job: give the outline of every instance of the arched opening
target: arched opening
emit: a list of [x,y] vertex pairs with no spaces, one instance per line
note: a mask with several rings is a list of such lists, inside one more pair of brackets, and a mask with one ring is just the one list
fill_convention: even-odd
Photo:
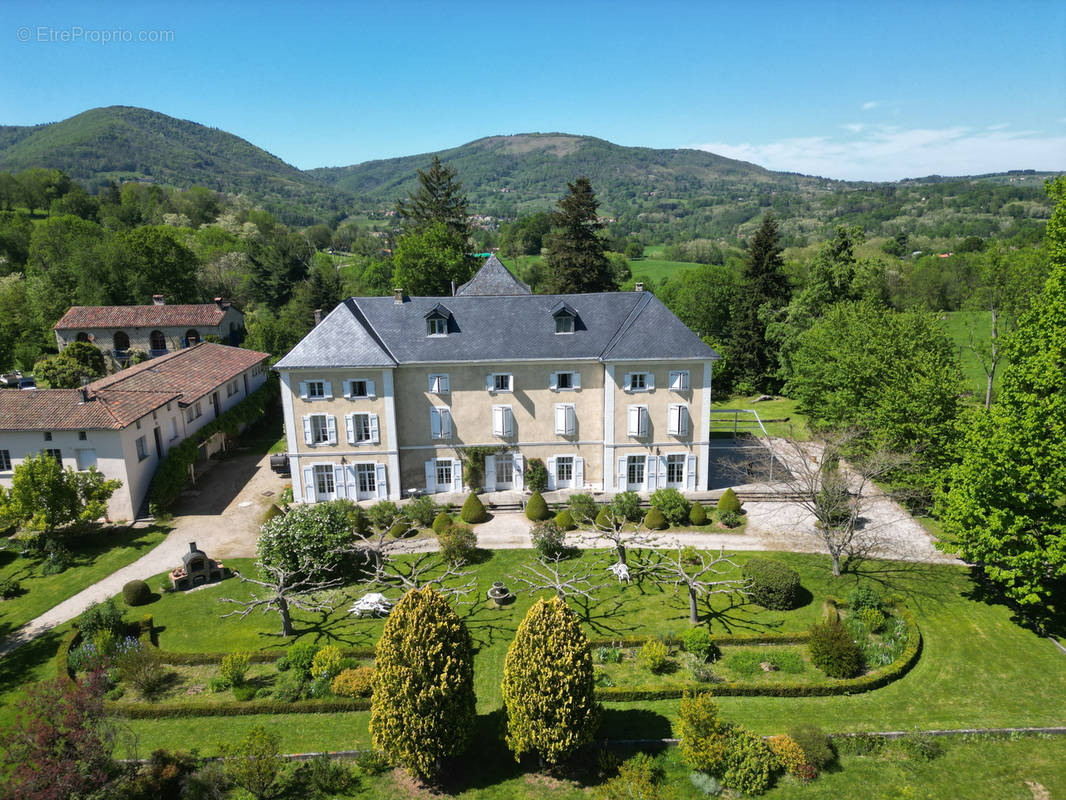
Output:
[[185,343],[188,348],[197,344],[201,341],[199,332],[195,329],[189,329],[185,335]]
[[84,332],[79,332],[76,336],[76,341],[80,342],[84,342],[88,343],[90,340],[88,333],[83,331]]
[[153,330],[149,336],[149,345],[153,355],[157,355],[166,351],[167,348],[165,336],[160,330]]
[[114,350],[119,351],[127,351],[130,345],[130,341],[128,335],[122,331],[116,331],[113,337]]

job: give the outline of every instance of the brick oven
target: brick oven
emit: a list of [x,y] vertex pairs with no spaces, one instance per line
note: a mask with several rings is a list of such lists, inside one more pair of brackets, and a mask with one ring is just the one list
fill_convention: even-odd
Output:
[[183,565],[171,571],[170,576],[172,585],[175,590],[187,590],[205,584],[222,580],[228,573],[222,562],[216,561],[208,557],[203,551],[198,549],[195,542],[189,542],[189,551],[183,555]]

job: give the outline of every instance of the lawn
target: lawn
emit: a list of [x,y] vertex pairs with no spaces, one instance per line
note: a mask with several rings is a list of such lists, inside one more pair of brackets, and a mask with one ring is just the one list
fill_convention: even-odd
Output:
[[[1015,624],[1008,609],[981,594],[965,569],[953,566],[866,561],[838,580],[830,576],[827,558],[805,554],[773,553],[798,571],[811,597],[800,609],[773,613],[717,595],[702,620],[713,634],[804,630],[819,617],[824,596],[844,597],[857,582],[870,582],[886,595],[898,594],[914,614],[925,644],[917,666],[896,682],[866,694],[815,698],[724,697],[719,700],[725,714],[763,734],[780,733],[796,722],[813,721],[832,731],[989,726],[1062,725],[1065,721],[1061,707],[1047,698],[1066,696],[1066,661],[1051,643]],[[165,650],[283,649],[276,616],[254,614],[243,620],[217,618],[227,608],[217,602],[220,596],[244,596],[246,589],[233,580],[188,594],[165,596],[145,608],[162,627],[158,641]],[[201,751],[209,753],[259,722],[278,731],[288,752],[366,746],[368,714],[357,713],[214,718],[201,720],[196,738]],[[583,614],[589,634],[594,639],[679,632],[687,628],[685,598],[637,584],[627,587],[611,586],[602,591],[603,602]],[[531,599],[521,594],[515,604],[496,611],[479,604],[461,609],[477,647],[475,671],[481,718],[489,726],[499,711],[503,656]],[[676,700],[608,705],[600,733],[611,738],[669,736],[678,705]],[[339,595],[337,612],[296,619],[300,637],[345,646],[372,645],[383,623],[351,620]],[[127,722],[146,750],[184,740],[187,722],[180,720],[139,720]],[[511,578],[528,551],[499,551],[478,566],[481,593],[497,578],[519,589]],[[740,554],[738,562],[755,554]]]
[[[973,401],[983,404],[985,397],[987,378],[978,356],[969,348],[971,328],[977,341],[987,341],[991,334],[991,312],[960,312],[942,312],[938,315],[944,320],[944,328],[959,350],[964,386],[965,390],[971,392]],[[1001,382],[1002,373],[1005,363],[1001,361],[993,386],[993,393],[997,392]]]
[[139,558],[160,543],[169,531],[165,525],[157,524],[148,527],[103,526],[86,533],[63,538],[63,543],[72,553],[72,564],[60,574],[41,576],[39,557],[20,557],[17,552],[18,542],[7,542],[7,549],[0,552],[0,581],[14,578],[20,582],[23,591],[20,595],[0,602],[0,636],[5,635],[63,601]]
[[[712,401],[712,409],[749,409],[755,411],[769,435],[775,437],[788,437],[801,441],[808,441],[811,435],[806,416],[798,410],[796,401],[785,397],[776,397],[771,400],[755,402],[756,396],[735,396],[722,400]],[[732,435],[734,419],[734,415],[720,414],[712,414],[712,434],[718,433]],[[738,415],[738,429],[742,431],[746,430],[758,436],[762,435],[751,414]]]

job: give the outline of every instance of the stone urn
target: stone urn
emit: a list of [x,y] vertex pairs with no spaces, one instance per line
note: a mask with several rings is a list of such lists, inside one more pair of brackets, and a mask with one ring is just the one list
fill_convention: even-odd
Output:
[[494,607],[499,608],[509,604],[514,601],[515,597],[506,587],[502,582],[496,581],[487,592],[487,596],[489,601]]

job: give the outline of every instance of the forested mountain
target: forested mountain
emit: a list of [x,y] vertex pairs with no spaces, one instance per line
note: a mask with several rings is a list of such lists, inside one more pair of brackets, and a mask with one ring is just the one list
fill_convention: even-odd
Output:
[[288,219],[308,223],[337,210],[351,208],[351,198],[233,134],[149,110],[122,106],[93,109],[57,123],[22,127],[0,126],[0,171],[16,172],[35,167],[58,168],[93,191],[111,181],[146,181],[183,188],[197,185],[232,194],[246,194],[264,207]]

